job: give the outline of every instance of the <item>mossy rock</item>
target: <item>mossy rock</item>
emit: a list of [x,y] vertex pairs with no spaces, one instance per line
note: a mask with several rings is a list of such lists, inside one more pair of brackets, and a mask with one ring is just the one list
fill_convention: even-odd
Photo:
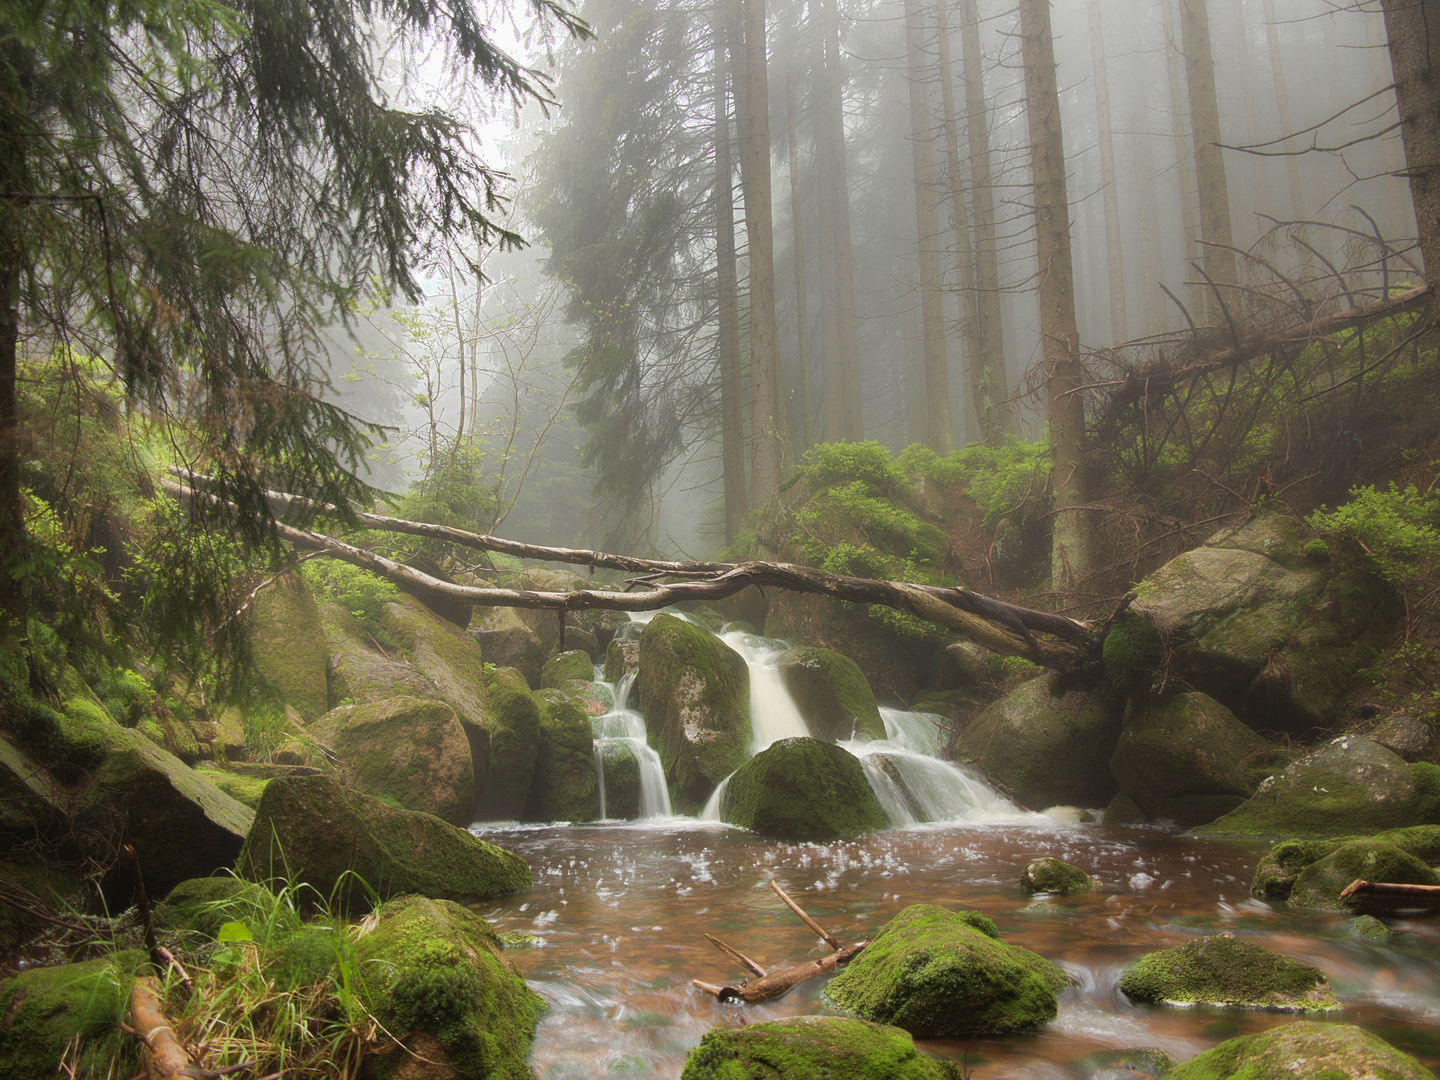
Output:
[[1101,819],[1101,824],[1108,827],[1147,824],[1153,820],[1133,798],[1124,792],[1118,792],[1106,806]]
[[1263,899],[1274,901],[1288,900],[1298,877],[1304,869],[1335,851],[1343,842],[1339,840],[1296,840],[1276,844],[1257,864],[1250,890],[1252,894]]
[[1391,752],[1366,739],[1355,736],[1338,737],[1262,782],[1251,799],[1221,818],[1196,830],[1200,835],[1311,838],[1365,834],[1391,828],[1440,823],[1440,768],[1424,763],[1408,764]]
[[0,737],[0,852],[63,831],[67,810],[67,793],[48,770],[42,769],[25,751]]
[[523,820],[540,822],[559,821],[583,822],[595,819],[599,813],[591,718],[579,699],[560,689],[545,689],[534,694],[540,710],[536,764]]
[[616,637],[607,644],[603,673],[605,680],[618,686],[626,675],[639,669],[639,638],[628,638]]
[[781,739],[742,765],[730,779],[720,802],[721,819],[766,837],[790,840],[830,840],[884,829],[890,823],[868,783],[859,760],[838,746],[812,738]]
[[862,734],[874,739],[885,739],[885,729],[874,694],[859,667],[844,655],[829,649],[797,646],[780,655],[774,663],[812,736],[834,742]]
[[486,842],[429,814],[393,808],[366,794],[344,788],[334,776],[321,775],[278,779],[269,783],[236,865],[238,875],[262,884],[278,880],[309,884],[319,894],[353,910],[369,907],[372,893],[382,899],[410,893],[468,903],[523,891],[530,887],[530,868],[519,856]]
[[1106,672],[1113,685],[1126,692],[1148,688],[1156,672],[1161,669],[1164,659],[1164,645],[1161,636],[1150,621],[1135,611],[1127,610],[1114,620],[1107,631],[1102,646],[1102,658]]
[[1316,967],[1298,963],[1233,934],[1224,933],[1144,956],[1124,970],[1118,986],[1132,1001],[1149,1004],[1194,1005],[1252,1008],[1302,1012],[1339,1010],[1339,1005],[1324,974]]
[[963,732],[957,744],[957,757],[975,763],[991,782],[1028,808],[1039,809],[1056,805],[1103,806],[1115,795],[1116,787],[1108,766],[1121,732],[1120,708],[1108,696],[1067,689],[1049,676],[1041,676],[1024,683],[984,710]]
[[328,710],[327,672],[329,661],[326,635],[318,606],[306,583],[294,573],[284,573],[256,595],[250,618],[253,654],[256,672],[286,703],[294,706],[306,722],[316,719]]
[[440,699],[440,689],[401,654],[382,653],[371,634],[350,611],[334,601],[319,605],[330,655],[329,659],[327,704],[331,709],[347,704],[362,705],[404,696],[432,699]]
[[1370,915],[1361,915],[1344,921],[1340,926],[1341,932],[1347,937],[1373,944],[1389,944],[1395,936],[1387,925],[1379,919]]
[[[137,972],[148,962],[144,951],[126,949],[113,955],[79,963],[31,969],[0,981],[0,1015],[5,1021],[0,1036],[0,1075],[18,1078],[57,1076],[57,1067],[71,1038],[90,1040],[78,1063],[77,1076],[106,1075],[106,1067],[116,1059],[132,1062],[131,1038],[118,1027],[126,1019],[130,987]],[[120,1075],[129,1075],[134,1069],[124,1067]]]
[[916,639],[902,635],[868,614],[869,606],[846,603],[825,595],[780,591],[770,598],[764,626],[764,635],[832,650],[851,659],[864,675],[871,689],[887,700],[912,700],[919,686],[920,654]]
[[356,965],[380,1005],[376,1017],[385,1029],[399,1036],[410,1053],[398,1052],[370,1057],[367,1074],[378,1079],[410,1075],[406,1068],[416,1055],[435,1063],[448,1075],[466,1080],[532,1080],[527,1058],[536,1024],[546,1005],[500,955],[502,946],[487,922],[458,904],[411,895],[391,901],[377,910],[374,926],[359,937],[354,946]]
[[[592,586],[588,580],[571,571],[533,566],[525,568],[504,581],[507,587],[518,590],[557,593],[584,591]],[[514,613],[531,631],[539,641],[542,657],[549,657],[555,650],[558,643],[559,623],[555,610],[516,608]],[[567,612],[567,625],[585,625],[591,621],[592,612]]]
[[576,682],[590,683],[594,678],[594,665],[589,654],[582,650],[574,649],[556,655],[547,660],[542,669],[540,683],[541,688],[570,690]]
[[930,905],[911,905],[900,912],[824,991],[832,1005],[868,1020],[901,1027],[917,1038],[955,1038],[979,1034],[988,1036],[1035,1030],[1054,1019],[1057,1008],[1055,990],[1068,984],[1068,977],[1055,965],[1028,950],[998,940],[980,931],[958,913]]
[[632,819],[638,817],[640,810],[640,763],[630,745],[620,741],[608,741],[599,744],[604,775],[605,797],[605,816],[611,819]]
[[539,743],[540,709],[523,674],[514,668],[499,668],[492,675],[489,683],[487,727],[489,738],[483,765],[476,759],[476,820],[520,820],[524,815],[536,767]]
[[1080,1074],[1091,1080],[1165,1080],[1175,1065],[1174,1059],[1162,1050],[1152,1047],[1134,1047],[1115,1050],[1106,1050],[1089,1053],[1072,1063],[1072,1067],[1078,1067]]
[[1416,906],[1414,898],[1390,897],[1362,894],[1342,899],[1340,893],[1357,879],[1378,882],[1440,886],[1440,876],[1425,863],[1395,845],[1378,839],[1348,841],[1300,872],[1290,895],[1290,902],[1298,907],[1358,913],[1393,910],[1398,907]]
[[818,1080],[831,1077],[849,1080],[949,1080],[963,1075],[956,1064],[929,1059],[916,1050],[912,1036],[899,1028],[859,1020],[826,1016],[804,1016],[737,1027],[713,1027],[686,1059],[680,1080]]
[[1378,1036],[1351,1025],[1300,1021],[1256,1034],[1229,1040],[1174,1068],[1167,1080],[1435,1080],[1434,1075],[1409,1056],[1393,1048]]
[[1029,861],[1021,872],[1020,888],[1028,894],[1040,893],[1067,894],[1093,889],[1094,882],[1090,875],[1083,870],[1056,857],[1046,856]]
[[341,778],[347,785],[376,797],[390,799],[405,809],[427,812],[456,825],[469,825],[476,800],[476,785],[469,742],[454,710],[444,702],[402,697],[367,705],[341,706],[310,725],[310,732],[336,754]]
[[252,929],[269,924],[280,930],[293,930],[300,925],[299,916],[264,886],[232,876],[190,879],[177,884],[153,910],[155,926],[165,929],[194,931],[214,938],[223,924],[231,921],[243,923]]
[[1272,745],[1239,722],[1225,706],[1205,694],[1192,692],[1173,695],[1152,703],[1127,720],[1108,766],[1117,784],[1152,818],[1170,820],[1186,828],[1208,823],[1241,805],[1253,792],[1252,774],[1255,764],[1268,759]]
[[477,642],[486,661],[501,667],[513,667],[522,673],[531,687],[538,688],[545,659],[545,651],[538,636],[520,617],[516,609],[507,607],[477,607],[473,610],[469,633]]
[[649,621],[640,639],[640,711],[646,716],[650,740],[659,752],[679,812],[692,812],[702,806],[715,787],[745,761],[751,742],[749,670],[742,656],[704,629],[662,612]]

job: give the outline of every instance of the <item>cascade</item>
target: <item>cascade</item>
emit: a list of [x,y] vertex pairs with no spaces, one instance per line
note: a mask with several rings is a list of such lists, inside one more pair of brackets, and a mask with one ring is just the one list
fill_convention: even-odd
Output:
[[604,767],[605,750],[622,745],[636,758],[639,771],[639,800],[638,817],[643,818],[671,817],[672,812],[662,766],[658,754],[648,743],[645,721],[639,713],[626,706],[637,675],[634,671],[623,676],[618,685],[603,680],[603,670],[597,665],[595,671],[595,687],[597,692],[608,697],[611,704],[608,711],[592,720],[593,750],[596,764],[600,817],[604,819],[608,817]]
[[808,727],[783,681],[775,664],[779,657],[789,646],[785,642],[738,631],[721,634],[721,639],[744,658],[749,669],[752,736],[751,756],[767,748],[779,739],[810,736]]

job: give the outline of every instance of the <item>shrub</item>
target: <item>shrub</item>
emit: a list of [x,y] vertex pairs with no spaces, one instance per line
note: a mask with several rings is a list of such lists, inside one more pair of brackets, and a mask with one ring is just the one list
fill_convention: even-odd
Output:
[[1422,494],[1413,483],[1402,489],[1392,482],[1386,492],[1368,485],[1352,488],[1350,501],[1332,511],[1323,506],[1306,519],[1312,527],[1361,545],[1372,557],[1379,573],[1388,580],[1400,581],[1420,571],[1419,564],[1432,562],[1440,553],[1440,532],[1435,528],[1440,516],[1440,498],[1428,491]]

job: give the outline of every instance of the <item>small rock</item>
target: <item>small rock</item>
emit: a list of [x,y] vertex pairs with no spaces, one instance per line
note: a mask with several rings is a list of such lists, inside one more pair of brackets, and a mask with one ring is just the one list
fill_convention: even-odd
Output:
[[1299,1021],[1258,1034],[1231,1039],[1174,1068],[1167,1080],[1256,1080],[1282,1077],[1289,1080],[1435,1080],[1434,1075],[1409,1056],[1393,1048],[1378,1036],[1351,1025]]
[[1067,894],[1091,889],[1094,883],[1090,875],[1081,869],[1054,857],[1047,857],[1032,860],[1025,865],[1020,878],[1020,887],[1027,893]]
[[1369,915],[1362,915],[1346,920],[1340,924],[1341,931],[1348,937],[1377,944],[1385,944],[1390,942],[1394,936],[1392,931],[1381,920]]
[[1289,959],[1227,932],[1147,955],[1124,970],[1118,987],[1133,1001],[1152,1004],[1229,1006],[1305,1012],[1338,1010],[1340,1006],[1321,970]]
[[686,1059],[680,1080],[726,1080],[761,1076],[778,1080],[810,1080],[822,1077],[882,1077],[886,1080],[944,1080],[956,1074],[950,1069],[918,1052],[910,1035],[899,1028],[859,1020],[828,1016],[804,1016],[737,1027],[713,1027]]
[[554,656],[546,662],[542,670],[540,681],[541,688],[550,689],[571,689],[575,682],[591,682],[594,677],[594,667],[589,653],[577,648]]
[[1386,718],[1369,733],[1369,739],[1390,750],[1408,762],[1428,760],[1436,747],[1436,732],[1432,722],[1406,713],[1395,713]]

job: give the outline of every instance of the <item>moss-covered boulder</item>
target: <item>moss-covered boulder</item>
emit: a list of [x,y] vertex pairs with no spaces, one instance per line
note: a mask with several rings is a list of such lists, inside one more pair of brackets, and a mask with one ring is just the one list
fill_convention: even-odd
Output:
[[310,726],[310,731],[336,754],[341,778],[347,785],[407,809],[427,812],[456,825],[469,825],[475,801],[475,782],[469,743],[453,709],[444,702],[402,697],[363,706],[355,705],[336,708]]
[[177,884],[153,910],[153,921],[161,929],[194,931],[214,938],[225,922],[236,921],[254,927],[267,924],[282,930],[298,928],[300,917],[265,887],[233,876],[224,876],[191,879]]
[[1265,836],[1308,838],[1362,834],[1389,828],[1440,823],[1440,768],[1426,763],[1407,764],[1395,754],[1364,738],[1343,735],[1263,781],[1249,800],[1221,818],[1197,830],[1202,835]]
[[1165,653],[1163,638],[1150,620],[1135,612],[1127,610],[1121,613],[1108,628],[1102,646],[1102,660],[1107,674],[1113,685],[1123,692],[1146,691],[1163,664]]
[[69,1040],[78,1036],[93,1041],[79,1062],[75,1076],[106,1075],[106,1068],[131,1036],[123,1034],[118,1026],[126,1017],[130,987],[137,972],[148,960],[140,950],[127,950],[87,962],[30,969],[0,982],[0,1076],[20,1078],[54,1077]]
[[499,668],[491,676],[488,689],[488,716],[489,746],[482,762],[476,761],[476,795],[475,815],[477,820],[520,820],[524,814],[536,766],[540,720],[540,711],[523,674],[514,668]]
[[603,816],[609,819],[632,819],[638,817],[640,810],[640,764],[630,744],[620,740],[608,740],[596,744],[600,751],[603,770],[604,797]]
[[984,710],[963,732],[957,744],[957,757],[975,763],[990,781],[1024,806],[1039,809],[1055,805],[1104,806],[1117,790],[1108,765],[1121,733],[1119,705],[1106,697],[1065,688],[1058,680],[1043,675],[1026,682]]
[[320,605],[329,653],[328,690],[329,709],[349,704],[370,704],[396,697],[439,699],[440,693],[435,684],[399,653],[382,652],[378,643],[354,615],[336,602],[327,602]]
[[1118,785],[1152,818],[1170,820],[1186,828],[1205,824],[1240,806],[1252,793],[1261,778],[1254,771],[1274,756],[1271,745],[1238,721],[1227,707],[1205,694],[1193,692],[1170,695],[1128,717],[1108,766]]
[[1287,901],[1302,870],[1335,851],[1343,842],[1338,840],[1299,840],[1277,843],[1257,864],[1250,890],[1252,894],[1263,899],[1275,901]]
[[355,943],[355,959],[368,987],[381,1004],[376,1016],[385,1029],[401,1039],[406,1051],[378,1054],[369,1059],[367,1074],[381,1079],[414,1075],[409,1066],[417,1059],[432,1063],[426,1076],[447,1076],[469,1080],[532,1080],[527,1058],[531,1039],[545,1003],[501,956],[502,945],[486,921],[455,903],[409,895],[383,905]]
[[1124,792],[1118,792],[1106,807],[1101,818],[1101,824],[1107,826],[1123,826],[1147,824],[1153,820],[1135,800]]
[[625,675],[637,670],[639,665],[639,638],[617,637],[610,641],[607,646],[604,665],[604,676],[605,680],[618,685]]
[[520,617],[516,609],[507,607],[475,607],[469,631],[479,645],[485,660],[498,666],[515,668],[523,674],[530,686],[538,688],[545,655],[540,639]]
[[848,1080],[947,1080],[961,1075],[959,1067],[922,1056],[915,1048],[912,1036],[899,1028],[852,1019],[827,1016],[804,1016],[737,1027],[713,1027],[686,1059],[680,1080],[815,1080],[832,1077]]
[[864,675],[869,686],[887,700],[912,700],[919,684],[920,654],[915,639],[904,637],[868,614],[865,606],[846,604],[827,596],[794,592],[779,592],[771,597],[764,625],[765,636],[800,642],[834,651],[852,660]]
[[1023,869],[1020,878],[1020,888],[1027,893],[1068,894],[1093,889],[1094,882],[1090,875],[1080,868],[1051,855],[1030,860]]
[[890,823],[868,783],[859,760],[838,746],[811,738],[781,739],[745,763],[729,780],[720,803],[721,819],[763,836],[791,840],[826,840],[884,829]]
[[1347,694],[1386,641],[1404,610],[1394,589],[1363,567],[1338,558],[1322,562],[1304,556],[1305,528],[1297,519],[1264,513],[1243,527],[1223,530],[1198,547],[1171,560],[1137,588],[1141,598],[1133,609],[1165,629],[1170,672],[1195,689],[1215,697],[1253,726],[1298,732],[1335,722]]
[[583,822],[595,819],[599,813],[591,718],[579,698],[560,689],[545,689],[534,694],[540,710],[536,764],[523,820],[540,822],[557,821]]
[[1374,944],[1386,944],[1392,941],[1394,934],[1384,922],[1372,915],[1361,915],[1344,921],[1339,928],[1346,937]]
[[239,876],[261,884],[283,879],[312,886],[319,893],[353,909],[368,907],[371,892],[383,899],[410,893],[466,903],[524,891],[530,887],[530,869],[523,859],[428,814],[392,808],[374,798],[346,788],[331,775],[275,779],[267,786],[252,828],[235,864]]
[[679,811],[692,812],[702,806],[715,786],[744,762],[750,747],[751,735],[748,667],[741,656],[710,632],[669,614],[655,615],[640,637],[639,669],[640,709],[646,717],[651,741],[658,750]]
[[277,577],[271,585],[257,593],[250,615],[253,656],[257,675],[278,693],[284,702],[294,706],[307,723],[328,710],[327,666],[329,657],[324,629],[319,609],[305,582],[296,575],[287,573]]
[[1053,1020],[1057,1009],[1055,990],[1069,983],[1060,968],[1028,950],[998,940],[977,929],[958,913],[930,905],[909,905],[881,929],[872,942],[826,987],[825,996],[831,1004],[865,1019],[902,1028],[919,1038],[954,1038],[983,1033],[987,1036],[1034,1030]]
[[1377,838],[1351,841],[1342,844],[1329,854],[1303,869],[1296,879],[1289,900],[1296,906],[1315,909],[1356,912],[1381,912],[1415,904],[1415,899],[1359,894],[1343,899],[1339,894],[1357,879],[1375,882],[1440,886],[1440,875],[1424,862],[1395,845]]
[[0,851],[5,851],[50,835],[63,828],[67,807],[67,794],[48,770],[42,769],[26,752],[0,736]]
[[1405,712],[1396,712],[1384,718],[1368,734],[1368,738],[1409,762],[1433,760],[1438,743],[1435,723],[1432,719]]
[[1435,1080],[1434,1074],[1375,1035],[1350,1025],[1300,1021],[1253,1035],[1228,1040],[1174,1068],[1167,1080]]
[[797,647],[786,651],[777,658],[775,665],[811,734],[826,741],[838,741],[862,734],[874,739],[884,739],[885,729],[874,694],[859,667],[847,657],[833,650],[811,647]]
[[589,654],[581,649],[572,649],[554,656],[547,660],[542,669],[540,682],[541,688],[570,690],[576,682],[588,683],[594,679],[594,665]]
[[1180,946],[1146,955],[1125,969],[1118,986],[1133,1001],[1149,1004],[1203,1005],[1305,1012],[1339,1010],[1339,1005],[1324,974],[1314,966],[1298,963],[1228,932],[1191,941]]

